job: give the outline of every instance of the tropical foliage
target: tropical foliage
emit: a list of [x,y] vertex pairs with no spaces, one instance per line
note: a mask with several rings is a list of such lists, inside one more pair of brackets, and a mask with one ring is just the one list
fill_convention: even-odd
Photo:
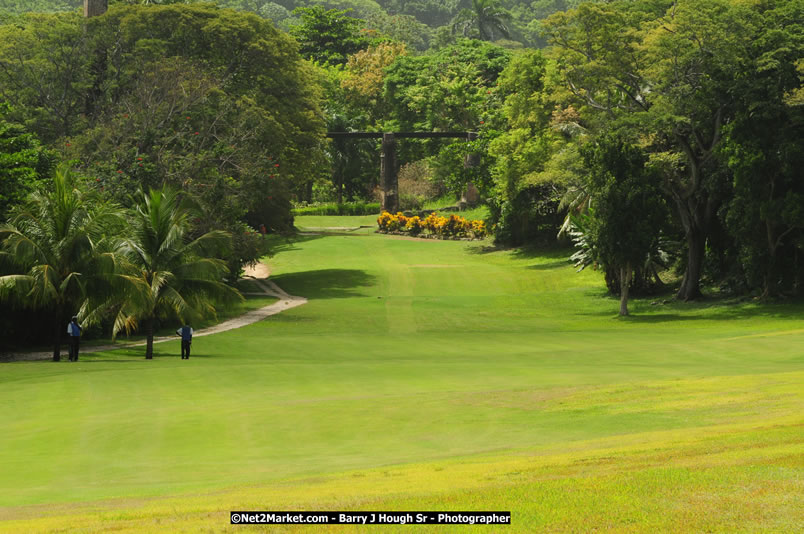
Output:
[[[609,290],[622,293],[622,265],[632,266],[627,292],[644,292],[658,285],[658,270],[676,287],[678,299],[697,299],[707,287],[768,297],[801,293],[804,250],[801,183],[803,0],[748,3],[729,0],[678,1],[482,0],[464,1],[282,0],[277,2],[226,0],[217,3],[238,12],[203,3],[139,2],[115,1],[106,15],[85,20],[76,13],[18,15],[26,9],[8,0],[0,24],[0,96],[6,103],[0,123],[0,209],[7,211],[20,203],[49,170],[52,150],[72,161],[100,197],[130,208],[139,189],[171,187],[197,199],[201,214],[191,217],[189,232],[196,237],[218,229],[231,234],[230,278],[262,252],[257,227],[274,233],[293,230],[292,205],[372,202],[378,184],[379,148],[376,139],[324,139],[324,131],[379,131],[472,132],[469,140],[405,139],[397,144],[396,167],[423,169],[427,188],[457,197],[477,188],[490,216],[484,224],[500,244],[519,246],[571,238],[582,245],[579,260],[604,267]],[[604,254],[605,234],[625,221],[652,245],[624,263]],[[594,153],[611,139],[624,161],[639,161],[639,171],[612,173]],[[426,235],[431,232],[424,220],[389,222],[395,231]],[[653,194],[662,208],[624,196],[622,182]],[[56,13],[62,4],[40,0],[35,8]]]
[[34,191],[26,203],[15,208],[9,223],[0,226],[1,262],[11,267],[14,273],[0,276],[0,300],[13,302],[19,306],[35,309],[47,309],[53,311],[50,329],[54,339],[53,360],[59,362],[62,331],[70,317],[81,312],[82,319],[93,314],[95,307],[106,303],[109,297],[129,295],[124,288],[126,280],[118,277],[119,249],[115,239],[125,224],[119,209],[99,200],[97,193],[84,191],[77,186],[75,175],[64,165],[54,174],[51,189]]
[[493,41],[501,37],[510,37],[508,24],[512,17],[509,12],[502,7],[500,0],[471,0],[471,8],[460,10],[453,22],[453,32],[459,32],[465,37],[473,37],[488,41]]
[[133,267],[143,293],[140,299],[130,299],[123,302],[115,322],[114,333],[124,329],[129,332],[141,324],[146,337],[146,359],[151,359],[153,354],[154,322],[158,319],[177,319],[185,324],[216,312],[213,303],[238,300],[242,298],[237,291],[223,282],[228,269],[224,260],[218,258],[224,257],[231,245],[230,235],[221,231],[212,231],[193,238],[190,232],[190,219],[200,211],[188,198],[180,196],[178,191],[167,188],[140,194],[141,202],[136,208],[131,223],[131,237],[125,240],[122,250]]

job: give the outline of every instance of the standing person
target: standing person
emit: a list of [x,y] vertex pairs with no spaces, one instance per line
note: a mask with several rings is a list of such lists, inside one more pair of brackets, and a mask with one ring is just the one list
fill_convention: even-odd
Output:
[[69,347],[69,361],[78,361],[79,345],[82,329],[77,320],[77,316],[73,316],[71,322],[67,326],[67,333],[68,333],[70,342]]
[[182,338],[181,343],[181,355],[182,359],[189,359],[190,355],[190,350],[193,332],[192,327],[188,324],[187,324],[177,329],[176,334]]

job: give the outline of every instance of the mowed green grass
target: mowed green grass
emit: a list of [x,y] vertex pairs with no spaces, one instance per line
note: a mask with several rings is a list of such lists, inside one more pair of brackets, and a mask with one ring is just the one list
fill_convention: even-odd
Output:
[[[76,364],[40,362],[5,364],[0,369],[0,530],[162,531],[251,530],[227,525],[229,509],[368,509],[512,510],[515,531],[800,531],[804,526],[802,421],[804,370],[804,312],[802,305],[719,302],[651,304],[652,299],[632,301],[632,318],[616,318],[617,302],[606,295],[598,272],[575,273],[563,251],[497,251],[482,243],[413,240],[374,235],[305,236],[294,243],[280,242],[270,263],[273,280],[290,294],[309,297],[307,304],[242,329],[195,340],[191,361],[178,359],[178,346],[156,345],[156,360],[147,363],[134,348],[87,358]],[[318,527],[311,531],[348,532],[350,527]],[[461,527],[461,531],[492,531],[487,527]],[[429,530],[409,525],[388,531]]]

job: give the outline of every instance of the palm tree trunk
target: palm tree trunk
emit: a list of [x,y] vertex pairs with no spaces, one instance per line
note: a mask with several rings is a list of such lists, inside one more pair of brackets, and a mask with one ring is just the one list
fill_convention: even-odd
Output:
[[65,327],[62,324],[62,318],[63,314],[61,308],[59,307],[56,312],[54,338],[54,344],[52,361],[56,362],[60,362],[60,355],[61,341],[62,329]]
[[146,345],[146,359],[153,359],[153,351],[154,329],[154,318],[150,318],[145,321]]

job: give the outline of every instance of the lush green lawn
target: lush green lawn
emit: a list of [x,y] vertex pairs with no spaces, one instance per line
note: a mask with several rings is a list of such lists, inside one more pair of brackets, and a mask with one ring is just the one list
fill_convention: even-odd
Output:
[[0,530],[111,529],[138,531],[228,529],[228,509],[512,509],[515,526],[512,530],[726,531],[796,531],[802,527],[802,421],[804,369],[804,305],[715,302],[652,304],[650,299],[633,301],[631,318],[616,319],[617,301],[605,296],[598,272],[577,273],[565,262],[566,251],[527,253],[494,250],[482,243],[407,240],[376,235],[306,236],[294,243],[280,242],[270,262],[273,280],[290,294],[309,297],[309,303],[239,330],[197,339],[192,360],[180,361],[175,348],[157,344],[155,361],[145,362],[133,348],[86,359],[78,363],[14,363],[0,366],[0,522]]

